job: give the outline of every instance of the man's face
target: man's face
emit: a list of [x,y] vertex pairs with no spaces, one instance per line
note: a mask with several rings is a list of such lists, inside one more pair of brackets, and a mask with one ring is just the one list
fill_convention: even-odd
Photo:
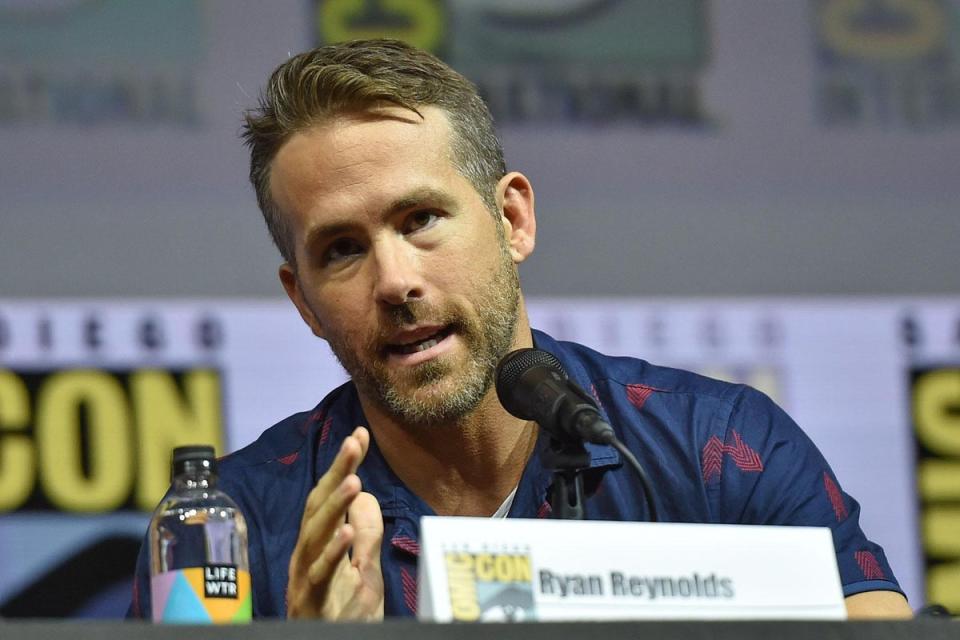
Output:
[[451,161],[449,124],[442,110],[425,107],[423,117],[398,107],[334,120],[294,135],[278,152],[271,171],[271,194],[291,224],[297,259],[296,273],[281,275],[289,294],[316,335],[325,338],[364,397],[406,424],[433,424],[456,419],[474,410],[489,389],[497,361],[513,346],[519,307],[519,284],[502,226],[497,223],[470,182],[457,172]]

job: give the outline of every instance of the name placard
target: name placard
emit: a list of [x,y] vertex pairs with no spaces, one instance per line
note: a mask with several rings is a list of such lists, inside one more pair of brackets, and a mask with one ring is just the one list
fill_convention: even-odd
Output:
[[846,614],[831,533],[828,528],[690,524],[434,517],[422,518],[418,615],[421,620],[443,622],[458,621],[660,619],[845,619]]

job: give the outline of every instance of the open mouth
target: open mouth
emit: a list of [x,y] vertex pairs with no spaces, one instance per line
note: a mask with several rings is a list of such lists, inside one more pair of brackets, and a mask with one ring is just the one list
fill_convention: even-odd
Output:
[[431,348],[439,343],[453,333],[453,326],[447,326],[442,328],[438,331],[422,339],[414,341],[409,343],[396,345],[388,345],[387,350],[391,353],[406,355],[420,352]]

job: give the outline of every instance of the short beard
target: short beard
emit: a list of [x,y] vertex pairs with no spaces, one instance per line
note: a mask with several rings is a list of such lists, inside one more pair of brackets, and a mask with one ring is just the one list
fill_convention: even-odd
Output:
[[[359,389],[399,422],[407,425],[426,427],[444,424],[456,424],[475,411],[492,386],[498,361],[512,348],[519,315],[519,279],[506,243],[498,234],[500,257],[498,268],[483,284],[473,302],[476,315],[468,318],[460,309],[444,309],[440,314],[417,301],[397,306],[391,312],[388,327],[415,323],[419,318],[450,326],[464,340],[469,351],[468,362],[459,370],[454,370],[455,365],[434,360],[417,365],[411,373],[411,382],[418,390],[439,383],[446,377],[456,378],[456,388],[447,390],[439,389],[421,396],[400,389],[397,384],[389,379],[385,367],[378,361],[366,362],[344,342],[332,337],[327,337],[333,352]],[[378,354],[379,338],[365,346],[365,353]]]

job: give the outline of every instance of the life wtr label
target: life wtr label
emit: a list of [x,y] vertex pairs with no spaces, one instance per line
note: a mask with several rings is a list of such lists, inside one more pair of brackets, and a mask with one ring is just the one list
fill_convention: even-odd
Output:
[[250,621],[252,614],[252,603],[250,572],[228,565],[207,565],[161,573],[153,576],[151,580],[152,610],[154,622],[210,623],[233,623]]

